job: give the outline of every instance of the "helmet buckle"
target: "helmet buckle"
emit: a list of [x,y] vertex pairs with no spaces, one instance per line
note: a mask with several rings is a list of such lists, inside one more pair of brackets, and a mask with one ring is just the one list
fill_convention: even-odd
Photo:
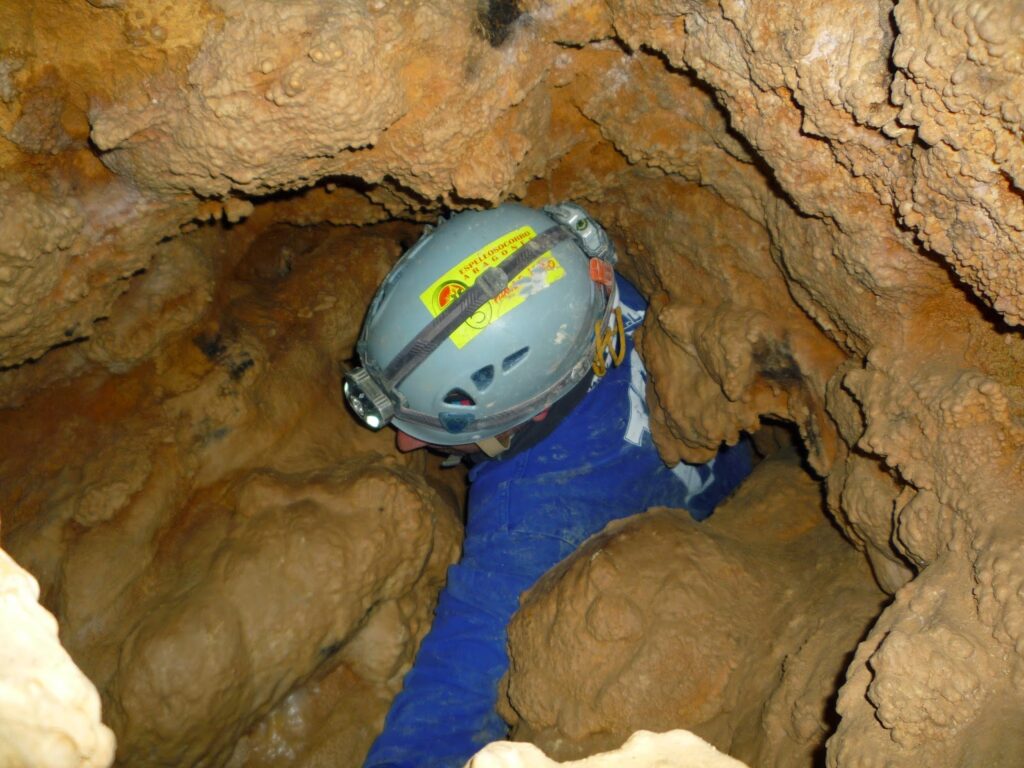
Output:
[[600,322],[595,325],[595,345],[592,369],[597,377],[604,376],[607,371],[607,364],[605,358],[606,351],[613,365],[617,368],[625,358],[626,343],[621,308],[616,306],[613,313],[614,323],[610,329],[602,329]]
[[607,288],[611,287],[614,281],[614,270],[611,264],[599,258],[594,257],[590,259],[589,270],[591,279],[596,283],[603,285]]

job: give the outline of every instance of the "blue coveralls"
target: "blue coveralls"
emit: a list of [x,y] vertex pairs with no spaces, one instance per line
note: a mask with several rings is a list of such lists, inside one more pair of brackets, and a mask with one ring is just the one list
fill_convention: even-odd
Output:
[[470,470],[469,513],[462,560],[449,569],[446,586],[440,595],[435,620],[367,758],[364,768],[459,768],[487,743],[506,737],[507,726],[495,711],[498,682],[508,666],[506,629],[521,596],[544,573],[611,521],[659,505],[687,508],[695,519],[703,521],[751,470],[750,449],[745,442],[722,451],[706,465],[680,465],[672,471],[663,464],[650,438],[645,397],[646,374],[631,337],[643,318],[646,305],[636,289],[619,276],[618,283],[628,344],[624,364],[607,372],[551,434],[540,443],[505,460],[485,461]]

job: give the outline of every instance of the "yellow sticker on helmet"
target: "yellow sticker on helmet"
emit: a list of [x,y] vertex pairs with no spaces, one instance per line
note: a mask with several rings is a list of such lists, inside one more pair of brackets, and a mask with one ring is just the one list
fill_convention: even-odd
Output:
[[[523,226],[490,243],[472,254],[440,277],[419,296],[434,318],[444,311],[487,269],[498,264],[537,235],[531,226]],[[565,276],[565,271],[548,250],[510,280],[507,287],[455,330],[450,337],[459,350],[493,322],[524,302],[529,297]]]

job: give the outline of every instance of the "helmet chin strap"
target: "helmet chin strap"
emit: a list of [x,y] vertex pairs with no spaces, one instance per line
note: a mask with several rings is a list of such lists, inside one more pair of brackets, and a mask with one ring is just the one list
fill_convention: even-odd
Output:
[[512,435],[506,435],[504,440],[499,439],[499,437],[495,436],[490,437],[477,441],[476,445],[489,457],[494,458],[509,449]]

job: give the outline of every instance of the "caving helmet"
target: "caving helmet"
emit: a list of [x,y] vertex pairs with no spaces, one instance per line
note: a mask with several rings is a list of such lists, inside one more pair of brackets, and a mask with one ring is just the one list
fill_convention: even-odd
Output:
[[419,440],[438,445],[476,443],[492,456],[505,448],[494,437],[532,419],[568,392],[587,375],[616,301],[613,272],[614,249],[605,231],[576,204],[564,203],[538,210],[510,202],[491,210],[460,212],[427,229],[419,241],[401,257],[373,298],[356,348],[362,366],[344,373],[343,392],[353,412],[374,430],[389,424]]

